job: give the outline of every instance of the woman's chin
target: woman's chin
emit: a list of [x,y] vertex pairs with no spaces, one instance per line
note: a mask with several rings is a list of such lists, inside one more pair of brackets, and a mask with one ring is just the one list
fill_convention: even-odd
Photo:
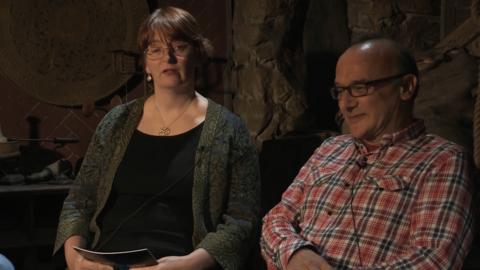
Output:
[[174,88],[172,89],[180,88],[184,87],[186,85],[185,82],[182,81],[177,79],[173,79],[171,80],[166,80],[158,84],[159,87],[162,88]]

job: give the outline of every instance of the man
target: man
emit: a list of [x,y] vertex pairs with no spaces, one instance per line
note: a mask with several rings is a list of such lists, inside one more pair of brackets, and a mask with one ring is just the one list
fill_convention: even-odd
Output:
[[343,53],[337,62],[335,84],[331,91],[333,98],[338,100],[339,108],[351,133],[328,139],[317,149],[282,196],[282,200],[264,217],[261,242],[262,254],[267,263],[269,269],[303,270],[308,269],[457,269],[461,267],[472,240],[472,187],[467,161],[467,155],[460,146],[434,135],[426,134],[423,122],[414,118],[412,111],[418,85],[418,71],[413,57],[392,40],[377,38],[355,44]]

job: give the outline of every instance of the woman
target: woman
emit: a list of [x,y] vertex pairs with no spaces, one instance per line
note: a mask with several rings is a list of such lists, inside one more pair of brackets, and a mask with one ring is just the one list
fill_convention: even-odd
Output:
[[55,252],[64,247],[67,264],[70,269],[111,269],[111,267],[86,260],[74,250],[73,245],[103,251],[114,251],[149,248],[158,259],[159,265],[140,269],[211,269],[218,266],[225,269],[238,269],[243,266],[254,241],[259,218],[259,176],[256,152],[245,127],[240,119],[224,108],[205,98],[195,91],[196,75],[207,59],[210,46],[207,40],[201,36],[194,18],[186,11],[171,6],[154,11],[140,27],[138,43],[140,51],[144,52],[143,61],[147,80],[153,87],[153,95],[118,106],[108,113],[99,125],[93,137],[73,187],[63,205],[55,247]]

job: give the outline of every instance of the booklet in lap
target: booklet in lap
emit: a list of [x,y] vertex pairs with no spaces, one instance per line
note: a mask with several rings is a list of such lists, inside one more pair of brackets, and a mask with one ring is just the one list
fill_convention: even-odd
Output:
[[155,257],[153,255],[148,249],[142,249],[125,251],[113,252],[99,252],[85,249],[75,246],[74,249],[82,255],[86,259],[108,265],[115,266],[123,266],[136,267],[149,266],[158,264]]

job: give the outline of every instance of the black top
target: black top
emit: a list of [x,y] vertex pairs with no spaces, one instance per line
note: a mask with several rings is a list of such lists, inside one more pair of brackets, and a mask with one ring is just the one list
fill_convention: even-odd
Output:
[[[179,256],[188,254],[193,250],[192,239],[193,222],[192,217],[192,192],[194,159],[203,124],[201,124],[185,133],[173,136],[151,136],[135,130],[116,173],[108,200],[98,219],[102,233],[99,241],[98,250],[103,251],[117,251],[144,248],[149,248],[157,258],[165,256]],[[111,236],[116,229],[130,214],[139,211],[130,218]],[[139,207],[153,197],[155,198],[138,211]]]

